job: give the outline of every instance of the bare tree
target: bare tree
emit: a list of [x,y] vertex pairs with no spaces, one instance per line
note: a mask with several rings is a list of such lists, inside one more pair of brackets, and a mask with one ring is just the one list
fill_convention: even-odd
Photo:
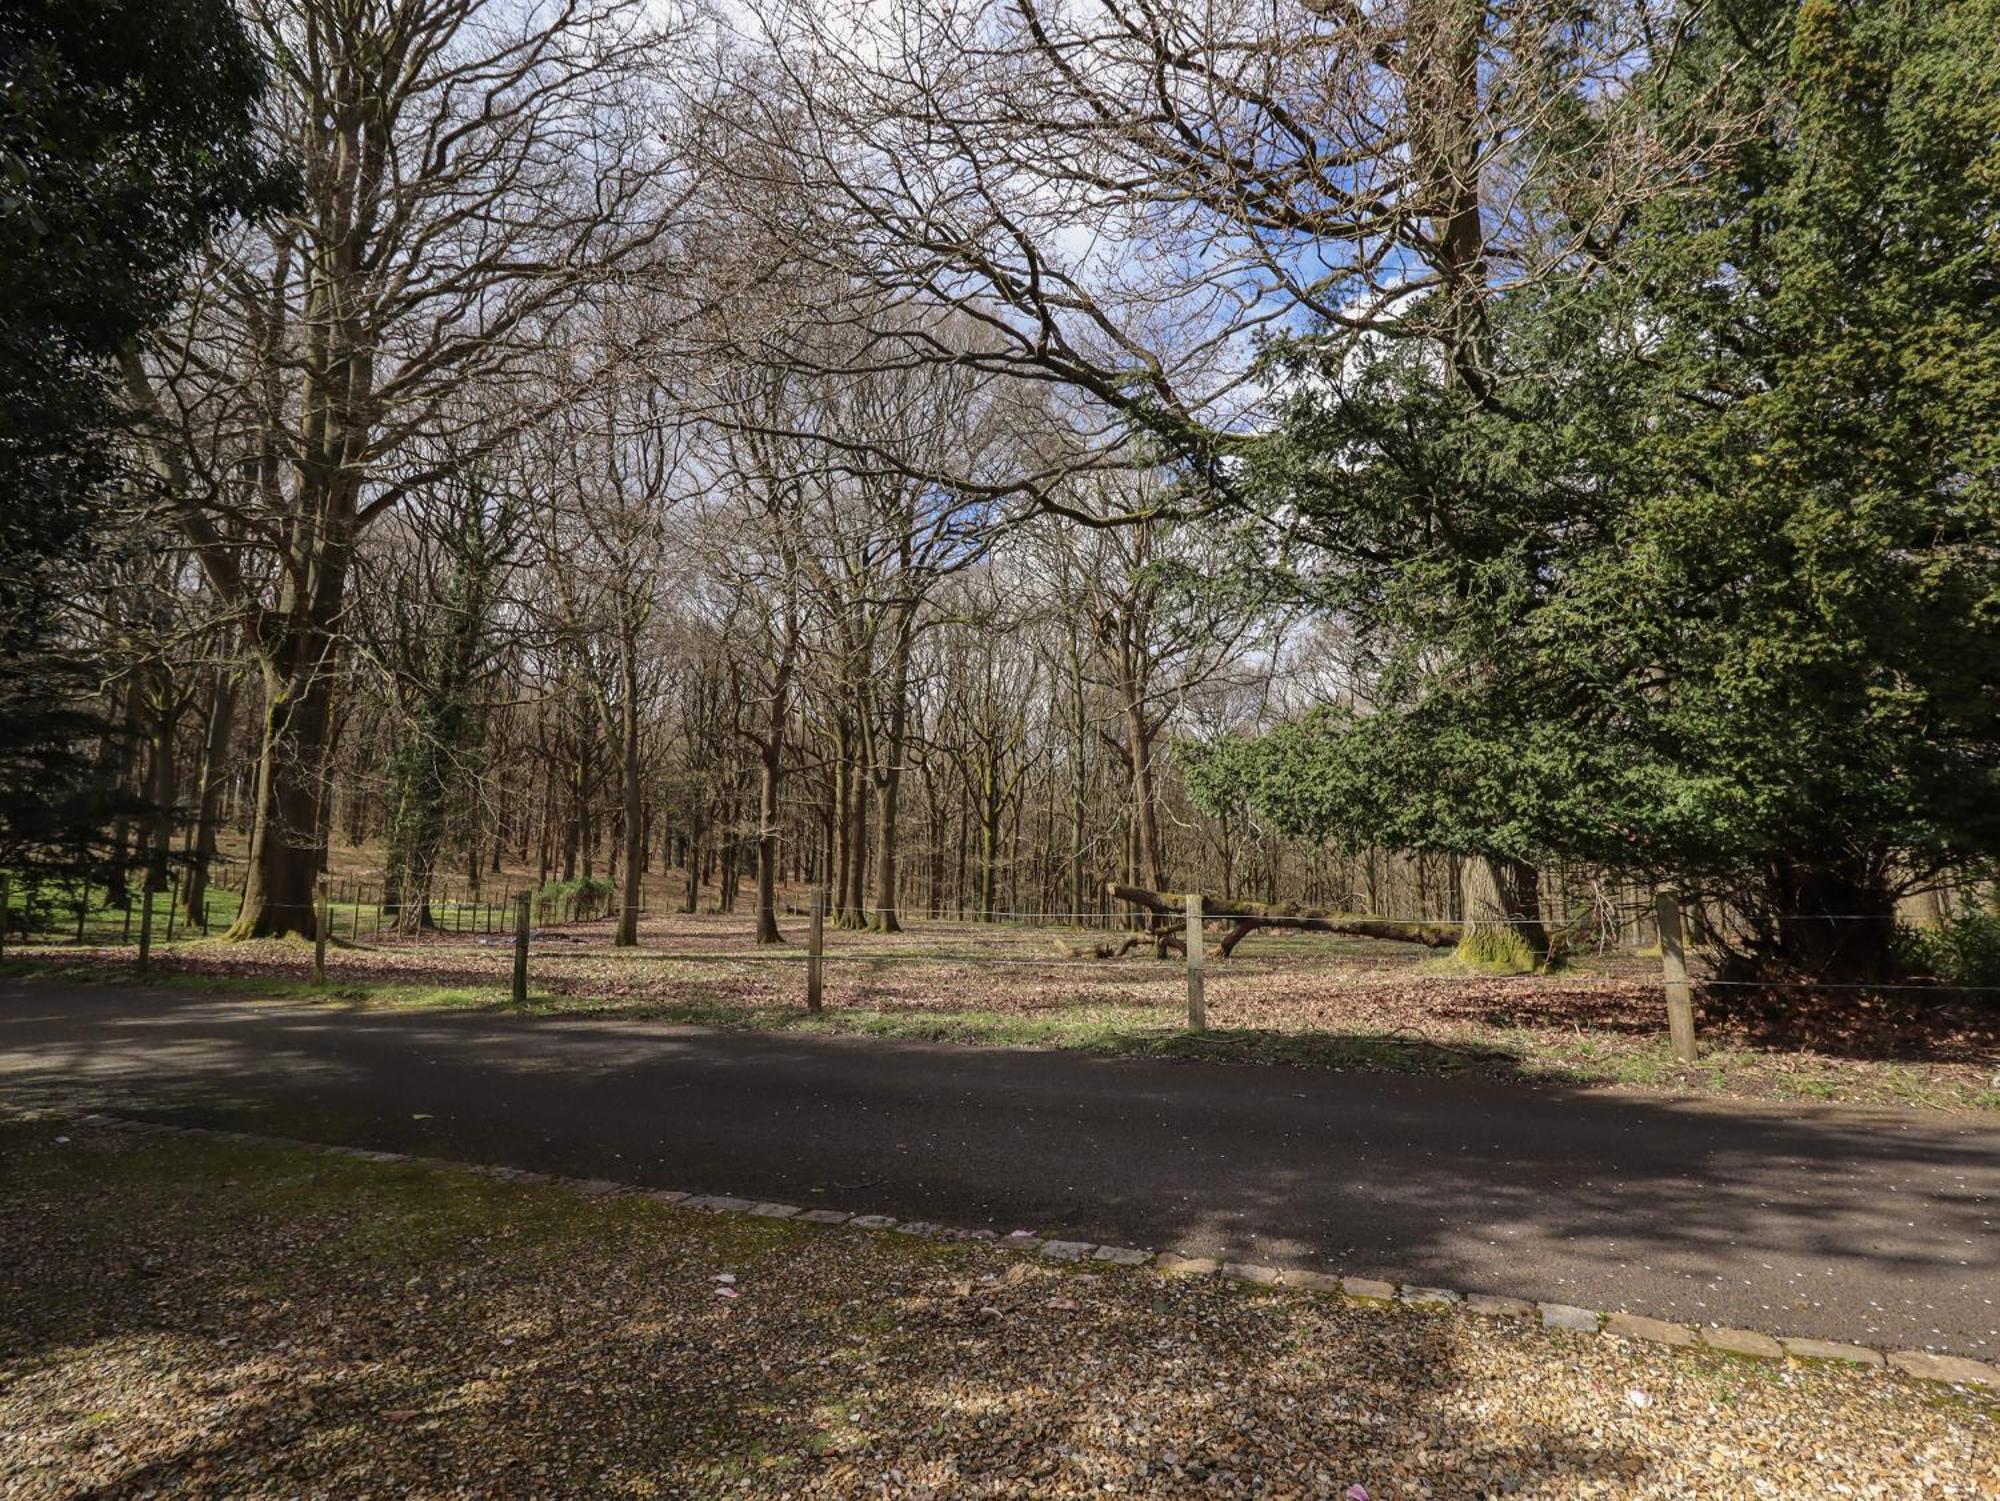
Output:
[[[642,733],[657,684],[645,650],[664,582],[668,517],[688,446],[684,426],[658,386],[634,373],[607,369],[597,379],[575,383],[588,393],[547,424],[543,473],[551,483],[543,516],[544,563],[558,612],[558,626],[593,666],[579,675],[579,686],[596,711],[617,774],[620,890],[616,945],[636,945],[641,907],[647,819]],[[617,325],[612,324],[587,358],[613,363]]]
[[237,936],[311,932],[325,803],[322,769],[333,723],[332,676],[353,553],[366,529],[440,474],[434,455],[468,453],[458,396],[470,385],[533,399],[518,377],[549,331],[612,268],[638,268],[667,237],[683,189],[632,79],[660,41],[639,0],[532,0],[515,6],[469,0],[247,0],[246,13],[274,68],[264,128],[274,149],[300,163],[303,190],[294,212],[219,244],[177,323],[123,362],[132,403],[152,419],[150,452],[178,506],[178,522],[217,591],[237,614],[263,681],[265,704],[250,865]]

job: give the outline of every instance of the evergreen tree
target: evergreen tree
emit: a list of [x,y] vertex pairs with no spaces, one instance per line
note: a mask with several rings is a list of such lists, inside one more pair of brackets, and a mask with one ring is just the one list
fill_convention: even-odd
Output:
[[98,672],[60,632],[63,590],[90,549],[95,520],[129,476],[120,469],[112,359],[166,314],[188,258],[221,219],[273,200],[279,183],[250,145],[251,116],[262,83],[259,63],[229,0],[8,0],[0,9],[0,340],[0,868],[87,869],[100,851],[98,828],[109,808],[100,759],[87,753],[89,740],[107,731],[85,704]]
[[1737,918],[1717,939],[1738,976],[1875,979],[1895,970],[1895,898],[2000,856],[2000,94],[2000,2],[1942,0],[1881,7],[1737,0],[1700,13],[1657,92],[1661,108],[1724,77],[1753,129],[1722,170],[1648,206],[1610,262],[1492,300],[1495,383],[1475,395],[1419,348],[1327,351],[1309,340],[1283,354],[1307,392],[1255,462],[1263,511],[1304,544],[1294,582],[1317,603],[1341,612],[1373,653],[1368,702],[1330,707],[1263,741],[1215,747],[1196,770],[1211,801],[1245,800],[1296,833],[1511,858],[1600,862],[1726,898]]

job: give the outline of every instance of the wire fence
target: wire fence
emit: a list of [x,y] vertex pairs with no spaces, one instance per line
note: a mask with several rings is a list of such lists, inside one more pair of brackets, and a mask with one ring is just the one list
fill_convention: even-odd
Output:
[[[1269,964],[1310,967],[1315,959],[1344,959],[1384,968],[1422,966],[1452,939],[1424,944],[1424,952],[1397,951],[1415,935],[1527,927],[1560,930],[1564,924],[1525,916],[1399,917],[1373,913],[1267,911],[1229,901],[1210,911],[1201,896],[1188,896],[1179,911],[1133,903],[1107,931],[1106,912],[978,910],[955,916],[927,908],[850,907],[837,912],[818,895],[809,907],[786,903],[781,916],[810,924],[804,946],[721,949],[674,945],[671,939],[708,929],[740,936],[756,910],[699,912],[638,907],[633,921],[666,919],[671,930],[648,944],[615,946],[622,961],[643,965],[796,966],[804,970],[801,998],[809,1012],[824,1008],[826,970],[896,966],[1094,974],[1172,982],[1176,966],[1184,978],[1187,1030],[1205,1031],[1208,961],[1228,959],[1227,945],[1209,949],[1210,931],[1242,928],[1371,944],[1370,948],[1270,955]],[[584,942],[622,915],[603,888],[503,890],[503,897],[433,895],[393,902],[360,883],[321,881],[317,891],[312,977],[325,984],[329,943],[385,954],[412,950],[493,958],[496,948],[512,951],[511,1003],[526,1006],[537,966],[557,984],[566,959],[601,960],[608,946]],[[1524,973],[1428,974],[1430,981],[1464,980],[1492,991],[1651,989],[1663,1001],[1673,1052],[1685,1063],[1697,1061],[1693,997],[1697,991],[1938,993],[1938,984],[1834,980],[1701,978],[1688,973],[1685,924],[1675,894],[1661,891],[1645,914],[1658,938],[1652,953],[1625,952],[1630,963],[1658,962],[1656,977],[1645,974]],[[209,898],[185,902],[177,880],[167,892],[144,892],[121,914],[118,943],[134,945],[138,972],[148,973],[154,937],[182,938],[211,930]],[[966,948],[964,940],[1053,927],[1092,941],[1091,948],[1046,954],[1007,952],[1003,943]],[[960,943],[943,949],[883,947],[883,938],[895,930],[920,941],[926,928],[947,928]],[[1883,914],[1762,914],[1771,923],[1883,922]],[[9,937],[12,903],[0,888],[0,945]],[[81,914],[66,946],[91,947]],[[2000,994],[2000,986],[1958,985],[1954,994]],[[1143,969],[1118,962],[1134,950],[1153,962]],[[156,924],[156,897],[167,896],[163,922]]]

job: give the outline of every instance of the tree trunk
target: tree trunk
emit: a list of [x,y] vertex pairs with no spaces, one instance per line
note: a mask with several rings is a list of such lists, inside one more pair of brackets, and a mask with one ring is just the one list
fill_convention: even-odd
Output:
[[839,925],[848,887],[848,873],[855,856],[851,838],[851,823],[848,815],[851,774],[851,732],[844,714],[836,719],[832,764],[828,828],[830,839],[830,900],[835,926]]
[[168,890],[173,825],[178,792],[178,769],[175,743],[181,704],[170,683],[162,684],[163,705],[155,726],[147,797],[151,807],[147,817],[144,889],[153,892]]
[[685,884],[682,911],[691,914],[697,911],[702,880],[702,868],[705,857],[700,825],[685,840]]
[[757,847],[757,912],[755,941],[760,944],[776,944],[784,941],[776,916],[777,865],[780,853],[778,834],[782,741],[781,722],[760,745],[759,824]]
[[253,823],[241,911],[228,936],[235,939],[316,935],[315,883],[320,867],[324,804],[323,758],[330,721],[332,640],[325,633],[301,625],[292,631],[283,661],[263,664],[266,704],[257,769]]
[[642,895],[644,824],[640,756],[640,729],[637,699],[638,687],[637,641],[629,638],[621,642],[621,711],[620,715],[622,872],[623,879],[620,912],[614,946],[637,946],[638,926]]
[[200,923],[217,848],[217,824],[224,779],[222,766],[233,727],[238,687],[233,673],[226,670],[217,673],[200,759],[192,862],[184,892],[185,914],[190,923]]
[[1002,803],[996,787],[993,769],[989,763],[985,770],[979,814],[980,841],[979,912],[981,921],[988,923],[996,922],[998,868]]
[[1149,885],[1155,889],[1166,890],[1168,885],[1159,828],[1157,798],[1152,758],[1153,730],[1148,724],[1142,703],[1127,699],[1126,712],[1128,742],[1132,763],[1135,820],[1140,868]]
[[1550,938],[1541,917],[1540,890],[1540,869],[1530,862],[1519,860],[1497,860],[1490,862],[1503,918],[1514,930],[1538,964],[1546,962],[1550,952]]
[[857,930],[867,926],[866,868],[868,808],[868,782],[857,767],[849,779],[851,806],[848,812],[848,840],[850,855],[845,874],[847,887],[842,894],[842,913],[839,926]]
[[875,931],[890,933],[903,931],[898,917],[899,845],[898,809],[901,769],[892,767],[880,777],[877,788],[876,829],[875,911],[871,915],[870,927]]
[[1899,952],[1891,858],[1882,850],[1859,855],[1843,850],[1823,854],[1817,851],[1775,858],[1762,874],[1756,899],[1735,922],[1703,935],[1724,952],[1717,978],[1758,983],[1858,983],[1894,981],[1905,977],[1905,966]]
[[[1358,917],[1288,904],[1274,905],[1205,897],[1202,905],[1206,916],[1231,919],[1232,927],[1209,952],[1217,957],[1228,957],[1245,936],[1266,926],[1289,932],[1307,931],[1411,943],[1434,949],[1447,947],[1458,941],[1457,929],[1448,926]],[[1113,900],[1132,904],[1167,922],[1185,913],[1184,895],[1109,883],[1103,889]],[[1166,942],[1175,951],[1184,948],[1180,935],[1169,932]],[[1135,934],[1118,953],[1141,941]],[[1110,953],[1100,953],[1100,957],[1115,957]]]
[[[116,780],[122,791],[131,789],[136,772],[130,760],[131,748],[137,743],[142,714],[142,684],[137,670],[128,675],[121,718],[122,734],[105,737],[99,764],[107,768],[122,759],[125,763]],[[106,873],[106,906],[126,908],[130,903],[127,853],[130,837],[130,820],[122,813],[114,820],[111,832],[111,850]]]

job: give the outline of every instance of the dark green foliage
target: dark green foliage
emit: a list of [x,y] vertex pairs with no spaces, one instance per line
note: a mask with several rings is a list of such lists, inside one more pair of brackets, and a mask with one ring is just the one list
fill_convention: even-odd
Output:
[[116,477],[107,435],[117,420],[107,361],[162,318],[173,302],[186,261],[218,221],[271,199],[277,180],[263,169],[250,143],[251,110],[261,86],[261,67],[228,0],[10,0],[0,17],[0,262],[6,281],[0,332],[0,619],[10,641],[40,618],[51,579],[43,563],[72,555],[88,532],[93,502]]
[[88,549],[94,523],[113,492],[136,481],[119,466],[110,360],[167,312],[188,258],[222,218],[269,201],[277,185],[250,146],[251,113],[261,83],[259,65],[229,0],[12,0],[0,9],[0,428],[0,866],[90,871],[103,851],[97,830],[114,801],[98,773],[107,760],[85,746],[106,729],[83,705],[99,677],[60,632],[58,615],[66,582]]
[[601,916],[609,910],[614,893],[613,885],[607,878],[579,877],[570,880],[546,882],[535,890],[533,904],[535,921],[547,923],[567,921]]
[[27,656],[0,651],[0,871],[101,879],[107,874],[104,826],[113,817],[138,813],[142,804],[109,784],[92,746],[109,731],[96,715],[79,706],[92,687],[69,661],[59,656]]
[[1913,970],[1950,985],[1986,992],[2000,991],[2000,910],[1962,912],[1935,927],[1906,929],[1901,936],[1902,951]]
[[1374,653],[1362,703],[1330,708],[1261,742],[1214,748],[1195,769],[1206,800],[1247,802],[1294,833],[1503,857],[1596,862],[1728,897],[1742,922],[1716,939],[1746,975],[1876,977],[1895,969],[1894,897],[2000,854],[2000,234],[2000,2],[1970,0],[1856,8],[1815,0],[1801,7],[1738,3],[1702,13],[1663,98],[1730,72],[1758,124],[1729,167],[1649,207],[1610,270],[1494,298],[1495,389],[1479,400],[1412,347],[1329,354],[1307,341],[1284,356],[1318,379],[1254,470],[1264,504],[1311,544],[1297,582],[1310,599],[1341,614]]

